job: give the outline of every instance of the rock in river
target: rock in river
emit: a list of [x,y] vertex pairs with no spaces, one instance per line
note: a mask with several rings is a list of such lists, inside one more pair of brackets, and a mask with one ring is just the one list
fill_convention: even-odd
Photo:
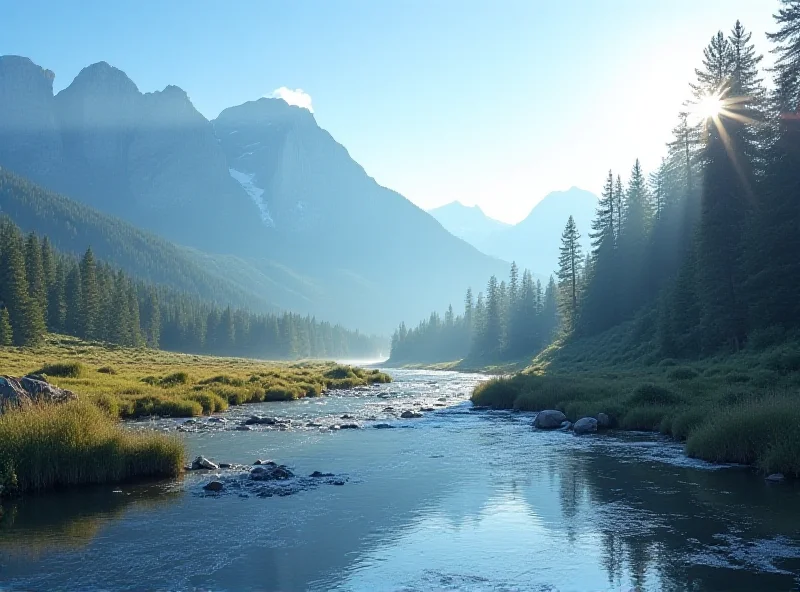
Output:
[[598,422],[595,418],[589,417],[585,417],[576,421],[573,427],[574,434],[579,435],[593,433],[597,432],[598,426]]
[[567,420],[566,416],[561,411],[555,410],[544,410],[539,412],[533,422],[533,427],[540,429],[553,429],[560,428],[563,422]]
[[211,481],[203,487],[204,490],[212,492],[218,492],[223,491],[224,487],[223,483],[216,481]]
[[765,478],[768,482],[779,483],[777,482],[782,482],[785,480],[785,476],[781,473],[774,473],[769,475]]
[[376,429],[391,429],[396,427],[392,425],[387,423],[379,423],[372,426]]
[[424,416],[423,415],[422,413],[415,412],[413,411],[407,410],[402,413],[400,417],[404,419],[420,418]]
[[258,481],[283,480],[287,480],[295,476],[285,465],[270,466],[268,465],[260,465],[262,466],[257,466],[250,471],[250,479]]
[[219,469],[219,466],[206,458],[202,456],[199,456],[193,461],[191,466],[192,470],[206,469],[211,470],[215,470]]
[[602,429],[606,429],[611,427],[611,420],[607,414],[600,412],[602,413],[598,413],[596,417],[597,421],[598,428]]

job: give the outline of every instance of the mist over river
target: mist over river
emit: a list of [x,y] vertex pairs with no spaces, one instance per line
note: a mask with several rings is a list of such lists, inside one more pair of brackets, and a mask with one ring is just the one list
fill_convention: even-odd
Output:
[[[303,478],[315,471],[334,474],[339,484],[324,482],[289,495],[262,497],[244,491],[210,495],[201,488],[217,474],[195,471],[176,481],[71,490],[5,502],[0,520],[0,590],[282,590],[432,591],[445,590],[566,592],[605,591],[739,591],[800,590],[800,486],[794,483],[768,484],[752,470],[740,467],[717,467],[685,458],[681,446],[652,435],[615,433],[585,437],[531,429],[532,414],[472,410],[468,395],[483,376],[446,372],[389,369],[395,382],[314,399],[238,407],[222,415],[228,422],[165,420],[150,422],[155,429],[180,429],[192,458],[201,454],[215,461],[250,465],[257,459],[273,459]],[[292,421],[240,431],[235,428],[253,413]],[[419,419],[399,419],[406,410],[424,413]],[[361,429],[332,429],[328,427],[355,422]]]

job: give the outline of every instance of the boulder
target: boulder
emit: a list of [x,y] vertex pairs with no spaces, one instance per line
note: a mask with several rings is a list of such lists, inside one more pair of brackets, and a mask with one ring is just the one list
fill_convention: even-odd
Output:
[[58,404],[77,399],[76,395],[68,390],[57,387],[41,379],[40,375],[29,375],[18,379],[11,376],[0,376],[0,413],[6,409],[13,409],[26,408],[34,404]]
[[308,476],[312,478],[334,477],[335,475],[332,473],[325,473],[318,471],[314,471],[313,473]]
[[281,480],[286,480],[295,476],[288,468],[283,465],[277,466],[265,466],[263,465],[254,467],[250,472],[250,479],[258,481]]
[[244,425],[274,425],[279,422],[275,418],[269,417],[256,416],[252,416],[244,422]]
[[581,435],[586,434],[593,433],[597,432],[598,426],[598,422],[596,418],[590,417],[585,417],[576,421],[573,427],[573,430],[576,435]]
[[432,412],[436,410],[432,407],[424,407],[420,409],[422,410],[420,411],[427,412]]
[[562,427],[563,422],[567,420],[565,415],[561,411],[555,410],[544,410],[539,412],[535,418],[532,426],[539,429],[554,429]]
[[423,414],[418,412],[407,410],[402,413],[400,417],[404,419],[420,418],[423,417]]
[[278,464],[271,460],[265,460],[257,459],[253,464],[254,466],[263,465],[267,466],[276,467],[277,465]]
[[351,423],[347,424],[342,424],[339,426],[341,430],[348,429],[360,429],[359,425],[355,423]]
[[601,412],[597,414],[596,418],[597,420],[597,424],[598,428],[603,429],[607,429],[611,427],[611,422],[610,417],[606,414]]
[[344,414],[339,418],[345,420],[350,420],[355,419],[355,417],[349,414]]
[[206,458],[202,456],[198,456],[192,463],[192,469],[195,470],[204,469],[211,470],[215,470],[219,469],[219,466]]
[[785,476],[781,473],[775,473],[768,475],[765,479],[769,482],[777,483],[782,482],[785,480]]
[[380,424],[375,424],[373,427],[376,429],[391,429],[396,427],[392,425],[387,423],[378,423]]
[[223,491],[224,487],[223,483],[216,481],[211,481],[203,487],[204,490],[212,492],[218,492]]

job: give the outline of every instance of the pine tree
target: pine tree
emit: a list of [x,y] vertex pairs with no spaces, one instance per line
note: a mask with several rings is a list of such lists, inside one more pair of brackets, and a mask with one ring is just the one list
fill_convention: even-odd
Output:
[[29,287],[29,295],[32,301],[39,309],[39,313],[44,317],[47,306],[47,297],[45,273],[42,258],[42,251],[38,239],[34,233],[30,233],[26,238],[25,249],[25,257],[26,271]]
[[0,310],[0,346],[9,346],[13,344],[13,332],[10,321],[9,313],[6,307],[2,307]]
[[45,332],[43,313],[38,304],[30,296],[24,256],[25,244],[22,236],[17,227],[7,221],[3,226],[0,238],[2,245],[2,261],[0,261],[0,299],[8,311],[13,332],[14,344],[27,346],[39,344]]
[[622,232],[624,212],[624,198],[625,194],[622,183],[621,176],[617,175],[614,187],[613,198],[616,204],[616,214],[615,235],[615,239],[618,240]]
[[580,296],[580,267],[582,260],[581,246],[579,241],[580,235],[572,216],[570,216],[562,236],[559,260],[559,267],[557,275],[559,279],[559,307],[566,332],[570,332],[574,329],[578,316]]
[[[143,313],[143,323],[146,343],[148,347],[157,349],[160,343],[161,323],[161,315],[157,293],[153,288],[149,289],[145,298],[145,305]],[[277,341],[277,329],[275,339]]]
[[82,333],[82,315],[83,311],[82,298],[83,293],[80,269],[79,265],[72,265],[67,273],[65,283],[64,314],[64,329],[67,334],[79,337]]
[[65,297],[66,283],[66,264],[61,260],[56,263],[54,278],[48,289],[47,318],[47,324],[50,331],[55,332],[61,332],[65,330],[64,326],[66,311]]
[[79,336],[89,339],[97,339],[100,328],[100,296],[97,283],[97,266],[91,248],[85,252],[80,264],[81,291],[80,332]]
[[638,158],[632,170],[625,201],[624,222],[619,240],[619,261],[623,271],[620,284],[622,299],[621,317],[627,317],[633,314],[643,302],[645,295],[644,270],[644,256],[648,242],[652,219],[652,212],[650,198],[645,177]]

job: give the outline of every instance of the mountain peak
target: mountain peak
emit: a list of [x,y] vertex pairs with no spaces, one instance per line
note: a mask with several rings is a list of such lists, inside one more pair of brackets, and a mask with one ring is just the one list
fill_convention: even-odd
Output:
[[249,101],[237,106],[227,108],[219,114],[217,121],[230,124],[234,122],[244,125],[262,125],[276,123],[307,124],[317,125],[313,114],[305,108],[289,104],[285,100],[278,98],[263,97],[253,101]]
[[89,65],[82,69],[69,86],[61,93],[66,92],[71,89],[76,90],[102,89],[116,93],[135,94],[139,94],[139,90],[135,83],[129,78],[125,72],[103,61]]

